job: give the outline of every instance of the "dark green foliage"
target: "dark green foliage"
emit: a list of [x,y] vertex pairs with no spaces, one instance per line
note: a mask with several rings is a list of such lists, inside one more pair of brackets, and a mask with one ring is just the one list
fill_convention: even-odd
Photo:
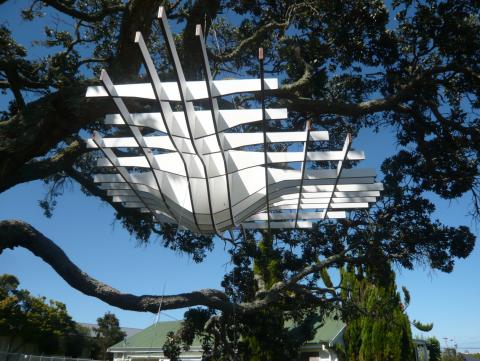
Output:
[[9,348],[6,352],[21,352],[23,347],[27,343],[36,347],[38,352],[50,355],[62,355],[72,357],[103,359],[108,359],[106,349],[124,338],[125,334],[119,327],[117,318],[112,313],[107,313],[102,317],[97,319],[98,326],[95,330],[96,335],[92,338],[89,329],[73,321],[67,312],[66,307],[63,303],[52,300],[47,301],[46,297],[34,297],[27,290],[18,289],[19,283],[18,279],[12,275],[5,274],[0,276],[0,336],[8,336]]
[[420,321],[414,320],[413,319],[412,323],[417,329],[424,332],[428,332],[432,330],[433,328],[433,323],[421,323]]
[[167,338],[162,348],[164,355],[172,361],[178,361],[181,353],[181,348],[178,341],[178,337],[176,336],[174,332],[170,332],[167,334]]
[[182,327],[179,333],[180,338],[184,343],[184,349],[188,349],[188,345],[192,343],[195,337],[203,334],[205,325],[212,315],[212,311],[206,309],[198,308],[194,308],[185,312]]
[[278,307],[269,307],[249,315],[239,315],[215,314],[205,309],[192,309],[186,312],[181,328],[175,333],[170,334],[164,346],[170,358],[175,357],[181,351],[187,351],[192,343],[194,338],[198,338],[203,348],[203,360],[296,360],[299,356],[299,348],[306,342],[314,337],[316,327],[320,327],[324,313],[313,310],[308,311],[284,312]]
[[285,327],[285,317],[282,313],[281,309],[277,307],[269,307],[253,315],[249,319],[243,320],[244,326],[241,331],[244,339],[241,345],[244,355],[244,359],[248,359],[254,361],[266,361],[295,359],[298,355],[298,349],[305,341],[303,332],[309,329],[311,334],[313,325],[306,323],[303,325],[305,329],[298,329],[298,335]]
[[94,358],[101,360],[113,359],[112,355],[107,353],[108,347],[112,346],[125,338],[126,334],[121,330],[118,319],[113,313],[107,312],[104,316],[97,318],[97,325],[99,326],[94,329],[95,333],[94,341],[95,349]]
[[[243,341],[241,346],[243,350],[245,359],[249,359],[253,361],[266,361],[294,359],[297,355],[298,349],[304,342],[302,329],[298,329],[297,335],[293,333],[285,327],[286,317],[285,308],[276,305],[268,307],[258,312],[253,315],[247,316],[242,320],[243,325],[242,332]],[[272,239],[269,234],[263,233],[263,239],[259,242],[258,251],[254,260],[253,270],[255,281],[254,287],[256,292],[270,289],[275,283],[282,280],[282,273],[280,253],[274,249]],[[310,326],[310,334],[312,325],[307,322],[304,324],[308,335],[308,326]]]
[[434,337],[431,337],[426,340],[427,342],[427,347],[429,354],[429,361],[441,361],[441,351],[440,344],[439,340]]
[[91,338],[90,329],[79,324],[75,324],[75,331],[69,334],[63,338],[63,342],[65,346],[65,355],[76,358],[80,358],[91,357],[95,349],[95,340]]
[[[317,304],[300,297],[292,301],[286,300],[249,314],[222,314],[199,308],[189,310],[185,314],[182,327],[169,341],[168,348],[175,350],[182,344],[182,349],[187,351],[195,336],[200,338],[204,351],[203,360],[295,360],[299,355],[299,349],[307,341],[313,339],[315,332],[315,328],[320,326],[325,315],[330,308],[327,303],[321,308],[316,308]],[[240,299],[244,302],[253,301],[255,293],[266,291],[283,278],[282,273],[283,268],[279,258],[280,253],[276,252],[269,237],[266,235],[258,244],[258,251],[255,256],[252,274],[247,273],[247,277],[241,277],[241,266],[235,268],[226,278],[224,285],[231,296]],[[240,261],[239,256],[233,259]],[[240,279],[238,285],[236,279]]]
[[344,318],[347,324],[344,336],[346,358],[350,361],[414,361],[414,349],[408,316],[404,312],[404,308],[396,288],[394,272],[384,265],[383,269],[374,269],[370,268],[365,270],[351,268],[342,270],[342,276],[343,299],[345,303],[351,303],[357,308],[357,312],[344,313]]

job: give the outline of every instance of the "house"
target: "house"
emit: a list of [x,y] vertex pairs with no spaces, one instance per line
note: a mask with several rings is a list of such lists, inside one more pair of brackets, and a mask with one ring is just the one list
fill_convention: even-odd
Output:
[[[163,322],[153,325],[109,348],[108,351],[114,353],[114,361],[161,361],[168,360],[163,354],[162,347],[166,340],[168,332],[178,330],[181,325],[181,321],[171,321],[167,322]],[[346,325],[339,320],[330,319],[326,319],[323,325],[317,329],[314,338],[302,347],[302,361],[338,361],[338,358],[333,349],[335,345],[343,343],[343,331]],[[195,339],[189,351],[183,352],[180,357],[182,361],[200,361],[202,356],[202,351],[200,340]]]
[[[162,348],[170,331],[176,332],[181,326],[181,321],[170,321],[168,322],[162,322],[151,326],[140,332],[135,334],[116,344],[110,347],[108,351],[113,353],[114,357],[113,361],[164,361],[168,360],[163,353]],[[337,346],[343,346],[343,337],[345,325],[342,321],[331,318],[327,318],[321,327],[317,328],[314,338],[303,345],[301,349],[301,361],[339,361],[338,355],[334,351]],[[183,361],[200,361],[202,356],[202,350],[200,341],[197,337],[188,351],[182,352],[180,359]],[[425,340],[413,340],[415,347],[415,359],[418,361],[429,361],[428,352]]]
[[421,339],[413,339],[415,354],[415,359],[418,361],[428,361],[429,359],[429,354],[426,341]]

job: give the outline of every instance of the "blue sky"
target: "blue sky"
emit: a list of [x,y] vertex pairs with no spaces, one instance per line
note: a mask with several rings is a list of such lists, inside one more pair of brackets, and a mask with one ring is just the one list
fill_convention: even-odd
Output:
[[[218,288],[228,262],[222,242],[217,243],[215,249],[202,264],[196,264],[187,256],[173,253],[154,241],[149,247],[139,246],[119,224],[115,223],[112,209],[92,197],[85,197],[75,185],[61,198],[52,218],[44,217],[37,201],[43,198],[45,188],[40,181],[18,186],[0,195],[0,219],[20,219],[30,223],[48,237],[56,242],[77,265],[92,276],[123,291],[138,294],[161,294],[164,288],[166,294],[178,293],[206,287]],[[433,331],[423,336],[434,335],[445,344],[444,337],[448,337],[449,345],[456,341],[461,349],[480,349],[480,311],[478,306],[480,299],[480,248],[478,245],[468,259],[458,261],[452,274],[434,272],[420,265],[415,271],[397,270],[399,286],[404,285],[410,290],[412,298],[411,304],[407,311],[411,319],[435,323]],[[83,295],[66,284],[48,265],[23,249],[5,250],[0,257],[0,273],[12,273],[19,277],[22,287],[28,289],[33,293],[64,302],[74,319],[81,322],[93,322],[107,311],[115,312],[124,327],[145,327],[154,321],[155,315],[121,310],[110,306],[94,298]],[[395,152],[395,144],[390,130],[383,130],[379,135],[364,131],[354,141],[355,149],[365,149],[367,158],[360,166],[378,168],[384,158]],[[470,202],[469,196],[450,202],[433,197],[437,205],[436,217],[450,225],[468,225],[478,237],[479,232],[468,213]],[[0,6],[0,24],[6,21],[17,30],[15,35],[28,47],[32,34],[38,35],[41,28],[37,25],[26,24],[19,20],[18,9],[26,2],[14,1]],[[161,319],[182,318],[183,310],[168,311]],[[9,96],[0,97],[0,107],[4,106]],[[414,334],[422,334],[414,330]]]

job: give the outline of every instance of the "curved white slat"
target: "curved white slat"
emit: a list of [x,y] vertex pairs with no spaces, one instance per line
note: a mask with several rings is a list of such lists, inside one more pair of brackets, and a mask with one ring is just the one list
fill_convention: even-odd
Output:
[[[330,205],[332,209],[356,209],[367,208],[369,207],[368,203],[345,203],[341,204],[334,204]],[[301,204],[299,209],[325,209],[328,205],[328,203],[319,203],[315,204]],[[285,209],[294,210],[298,209],[296,204],[290,205],[284,204],[276,206],[272,206],[272,209],[278,209],[287,210]]]
[[[300,211],[298,214],[298,219],[305,220],[317,219],[321,219],[325,217],[325,211],[319,212],[305,212]],[[290,212],[280,211],[282,212],[271,213],[271,220],[290,220],[295,219],[297,212]],[[327,217],[333,219],[339,219],[346,218],[346,211],[329,211]],[[246,221],[263,221],[267,220],[267,214],[263,212],[262,213],[258,213],[248,218]]]
[[[214,91],[212,96],[217,97],[239,93],[260,91],[260,79],[237,79],[233,80],[214,80]],[[136,84],[119,84],[115,85],[115,89],[119,96],[127,98],[130,97],[148,99],[156,99],[153,89],[150,83],[138,83]],[[207,99],[209,95],[204,81],[189,81],[187,84],[187,101]],[[176,82],[164,82],[162,85],[162,101],[180,101],[180,94],[178,90],[178,86]],[[86,93],[86,97],[109,97],[108,92],[101,86],[89,86]],[[275,78],[264,79],[268,89],[278,89],[278,80]]]
[[[376,197],[350,197],[346,198],[332,198],[332,204],[351,203],[367,203],[376,201]],[[328,205],[328,201],[330,197],[324,198],[316,198],[300,199],[300,204],[324,204]],[[297,194],[295,199],[284,199],[280,201],[276,201],[273,205],[297,204],[298,198]]]
[[[106,73],[102,72],[103,87],[88,87],[87,97],[111,97],[118,110],[118,114],[107,114],[104,123],[130,131],[128,136],[104,138],[97,136],[87,142],[87,147],[101,150],[105,157],[97,159],[97,165],[114,173],[94,175],[94,179],[112,200],[128,208],[136,208],[140,212],[149,213],[159,222],[179,224],[179,228],[201,233],[218,233],[243,223],[245,228],[258,229],[283,228],[309,228],[317,221],[325,219],[346,218],[348,210],[366,208],[378,198],[383,185],[375,182],[375,171],[370,169],[344,169],[345,162],[363,160],[364,152],[351,150],[351,137],[347,136],[342,151],[311,151],[308,142],[328,141],[328,133],[306,127],[304,131],[268,132],[268,120],[288,119],[287,109],[265,109],[265,90],[279,87],[276,79],[263,79],[263,70],[259,71],[262,79],[213,80],[208,63],[206,47],[199,26],[196,33],[202,50],[202,57],[205,80],[189,82],[185,78],[163,8],[159,12],[159,21],[176,78],[176,82],[161,82],[142,36],[138,32],[135,39],[141,51],[149,83],[114,85]],[[262,109],[219,109],[217,97],[237,93],[258,91],[261,96]],[[143,113],[130,113],[123,101],[124,96],[156,100],[159,106],[159,112]],[[271,152],[268,145],[273,143],[284,143],[287,150],[290,143],[303,143],[303,152]],[[313,169],[308,165],[310,161],[327,163],[332,169]],[[207,99],[208,108],[199,110],[193,100]],[[264,132],[239,132],[243,129],[252,129],[262,127]],[[256,148],[261,144],[263,151],[248,151]],[[252,127],[238,127],[249,123]],[[172,106],[169,102],[181,102]]]
[[[251,167],[263,165],[264,163],[264,152],[256,152],[233,150],[227,152],[227,171],[231,173]],[[268,164],[279,163],[301,162],[303,159],[303,152],[267,152]],[[307,160],[324,161],[338,161],[342,159],[342,151],[316,151],[307,153]],[[364,152],[352,151],[347,154],[347,160],[360,160],[364,159]]]
[[[234,128],[241,125],[258,122],[262,120],[262,114],[261,109],[237,109],[233,110],[219,110],[219,120],[218,127],[220,132],[229,129]],[[287,119],[288,117],[287,109],[283,108],[277,109],[272,109],[266,108],[266,119],[271,120],[276,120]]]
[[[167,136],[146,136],[142,138],[145,140],[145,144],[148,148],[152,148],[169,150],[174,151],[175,149],[169,137]],[[105,148],[135,148],[140,147],[136,141],[134,137],[125,137],[115,138],[103,138]],[[98,148],[92,140],[87,141],[87,148]]]
[[[222,132],[239,125],[257,122],[261,120],[261,111],[258,109],[239,109],[237,110],[219,110],[218,131]],[[131,116],[134,124],[138,126],[143,126],[166,132],[161,113],[155,112],[150,113],[132,113]],[[174,111],[173,116],[174,121],[179,123],[180,129],[169,129],[172,135],[188,138],[188,129],[186,128],[184,112]],[[266,109],[267,119],[278,120],[287,118],[287,109]],[[204,125],[212,122],[211,112],[207,110],[195,110],[195,115],[198,122],[202,125]],[[107,114],[105,120],[105,124],[114,125],[121,125],[125,123],[119,114]],[[213,128],[209,126],[208,131],[203,131],[198,137],[215,134]],[[314,140],[327,140],[323,131],[319,131]]]
[[[263,133],[251,132],[253,133],[223,133],[224,140],[223,144],[224,150],[229,150],[250,145],[263,144]],[[272,143],[297,142],[303,142],[305,137],[305,132],[267,132],[267,142]],[[310,132],[315,134],[309,138],[319,141],[324,141],[329,139],[328,132],[323,131],[319,132]]]
[[265,222],[247,222],[242,224],[245,229],[267,229],[268,227],[276,229],[287,228],[310,228],[313,226],[313,222],[303,221],[296,222],[294,221],[280,221],[276,222],[274,221],[269,223]]

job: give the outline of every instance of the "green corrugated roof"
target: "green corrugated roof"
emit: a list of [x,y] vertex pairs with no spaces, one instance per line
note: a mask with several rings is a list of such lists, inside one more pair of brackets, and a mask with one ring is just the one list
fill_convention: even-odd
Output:
[[333,340],[339,333],[345,325],[340,319],[336,320],[333,318],[325,318],[322,326],[317,329],[314,339],[306,343],[308,344],[315,343],[329,342]]
[[[169,321],[167,322],[161,322],[155,325],[153,325],[138,333],[110,347],[111,350],[122,350],[130,348],[150,348],[155,349],[162,348],[166,340],[167,333],[171,331],[175,332],[181,327],[181,321]],[[326,318],[323,323],[323,325],[316,330],[315,338],[306,344],[312,344],[328,342],[332,341],[338,334],[344,326],[344,323],[339,320],[336,320],[332,318]],[[200,341],[197,337],[191,346],[201,346]],[[292,324],[287,324],[286,326],[291,328],[296,327]]]
[[[322,321],[322,316],[317,316],[315,320],[314,319],[315,334],[312,340],[307,341],[306,344],[311,344],[328,343],[332,341],[339,333],[345,325],[341,320],[336,320],[332,317],[327,317]],[[296,332],[296,328],[300,332],[301,325],[294,324],[293,321],[286,321],[285,327],[289,328],[292,332]]]
[[[167,335],[169,331],[176,332],[180,327],[182,321],[167,321],[152,325],[140,332],[114,345],[110,349],[141,348],[162,348],[166,340]],[[200,346],[199,340],[195,339],[192,346]]]

